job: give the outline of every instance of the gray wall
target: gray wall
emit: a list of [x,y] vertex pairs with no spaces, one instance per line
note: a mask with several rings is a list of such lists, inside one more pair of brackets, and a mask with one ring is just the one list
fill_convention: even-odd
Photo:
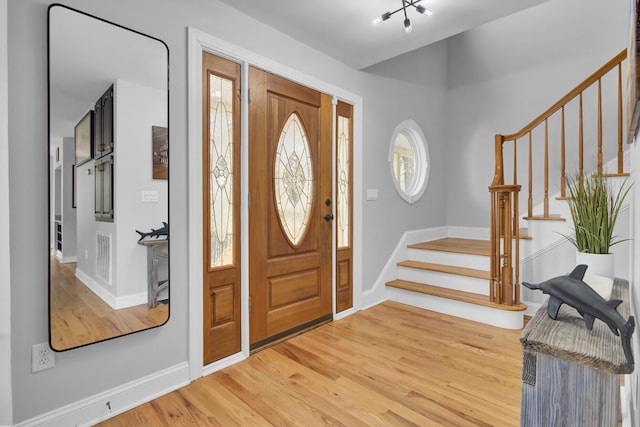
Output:
[[494,160],[493,143],[495,134],[509,134],[519,130],[625,47],[628,41],[628,2],[624,0],[554,0],[492,22],[449,39],[447,115],[447,165],[450,172],[447,176],[447,225],[489,226],[489,196],[487,188],[492,181]]
[[12,418],[12,395],[10,338],[11,334],[10,297],[11,292],[10,281],[10,246],[8,237],[10,232],[9,221],[9,179],[8,167],[9,163],[8,156],[8,96],[7,75],[8,71],[7,56],[7,0],[0,0],[0,234],[6,238],[0,240],[0,283],[4,284],[0,286],[0,378],[4,379],[0,383],[0,425],[10,425]]
[[[361,96],[364,100],[363,187],[380,189],[379,201],[364,203],[363,274],[365,290],[371,285],[404,230],[444,225],[444,187],[446,172],[444,168],[444,93],[442,88],[413,84],[351,69],[214,0],[162,1],[145,0],[131,1],[70,0],[63,3],[161,39],[167,43],[170,53],[171,229],[172,273],[171,320],[163,327],[56,355],[56,368],[32,374],[30,364],[31,345],[47,341],[47,185],[46,126],[47,108],[46,17],[49,0],[21,0],[8,3],[9,69],[9,158],[11,249],[11,344],[13,387],[13,422],[17,423],[188,360],[187,253],[188,242],[187,211],[187,26],[191,26]],[[386,156],[392,132],[397,123],[408,118],[414,119],[422,128],[429,142],[433,168],[424,200],[410,207],[398,197],[390,181]],[[444,61],[444,50],[434,52],[437,61]]]

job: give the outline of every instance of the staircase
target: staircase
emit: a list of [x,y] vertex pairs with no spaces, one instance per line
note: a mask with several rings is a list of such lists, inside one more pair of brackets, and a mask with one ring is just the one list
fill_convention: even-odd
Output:
[[[553,243],[552,234],[557,238],[560,226],[564,235],[573,224],[566,224],[565,193],[567,174],[576,170],[580,177],[591,171],[585,168],[585,158],[597,158],[596,173],[613,178],[626,176],[623,143],[623,102],[622,63],[626,58],[626,50],[623,50],[530,123],[514,134],[495,136],[495,169],[493,181],[489,187],[491,198],[491,222],[488,240],[448,237],[407,245],[407,259],[397,263],[397,279],[386,282],[387,297],[391,300],[504,328],[515,329],[522,328],[525,305],[520,302],[520,261],[540,247]],[[602,81],[610,72],[618,82],[613,92],[611,101],[604,97]],[[614,131],[610,131],[611,124],[603,120],[603,109],[609,111],[617,110]],[[589,89],[598,92],[594,105],[584,105],[583,93]],[[584,123],[590,121],[598,125],[594,134],[584,134]],[[558,181],[559,194],[557,198],[550,197],[550,177],[553,182]],[[611,168],[603,162],[613,151],[616,157]],[[528,239],[524,254],[520,249],[520,241]],[[550,164],[560,164],[559,170],[551,169]],[[522,216],[520,194],[521,190],[525,194],[522,198]],[[534,173],[533,163],[538,163]],[[608,143],[615,140],[615,146]]]
[[408,259],[397,263],[398,279],[386,283],[387,289],[387,296],[391,300],[416,306],[426,309],[510,329],[518,329],[522,327],[523,313],[526,308],[525,304],[509,305],[499,304],[491,300],[489,295],[490,275],[490,240],[483,240],[448,237],[431,241],[407,245]]

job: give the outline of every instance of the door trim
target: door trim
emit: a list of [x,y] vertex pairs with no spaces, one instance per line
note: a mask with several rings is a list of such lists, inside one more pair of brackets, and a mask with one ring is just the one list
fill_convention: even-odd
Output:
[[[248,88],[248,69],[250,65],[281,76],[293,81],[333,96],[354,106],[354,212],[354,269],[353,308],[336,315],[334,310],[333,319],[342,318],[360,309],[362,289],[362,160],[363,149],[362,138],[362,97],[218,38],[193,28],[188,27],[188,115],[187,119],[188,135],[188,149],[187,160],[190,167],[188,171],[188,254],[187,258],[188,296],[188,319],[189,333],[188,354],[190,377],[193,380],[239,362],[249,356],[249,333],[248,290],[248,207],[245,199],[241,205],[241,232],[244,237],[241,249],[242,276],[241,291],[242,351],[212,364],[203,367],[202,319],[203,315],[203,304],[201,288],[203,278],[202,267],[202,172],[201,168],[202,118],[201,93],[202,87],[202,55],[204,51],[226,58],[241,64],[241,83],[243,88]],[[248,91],[243,89],[241,96],[241,198],[247,197],[248,191]],[[335,261],[335,246],[332,256]]]

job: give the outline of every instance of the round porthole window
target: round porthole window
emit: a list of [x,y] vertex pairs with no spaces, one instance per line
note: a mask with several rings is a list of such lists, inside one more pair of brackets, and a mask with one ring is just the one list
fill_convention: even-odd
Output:
[[429,156],[428,149],[424,135],[419,126],[412,120],[406,120],[399,124],[395,129],[392,136],[388,159],[390,166],[390,170],[395,187],[401,197],[410,204],[414,203],[420,199],[426,188],[429,174]]

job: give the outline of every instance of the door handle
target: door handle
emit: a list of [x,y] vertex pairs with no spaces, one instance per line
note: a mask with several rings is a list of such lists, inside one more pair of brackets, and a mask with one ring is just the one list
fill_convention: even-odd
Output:
[[332,220],[333,220],[334,217],[333,214],[327,214],[324,216],[324,220],[328,222]]

